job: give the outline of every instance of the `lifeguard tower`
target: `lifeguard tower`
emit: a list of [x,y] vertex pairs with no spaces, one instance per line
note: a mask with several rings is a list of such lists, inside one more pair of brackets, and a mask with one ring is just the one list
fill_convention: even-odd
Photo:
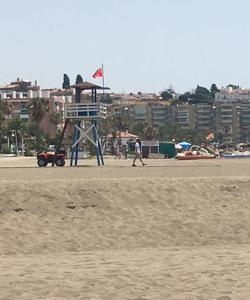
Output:
[[[78,159],[79,145],[80,142],[86,139],[90,141],[94,145],[96,154],[97,162],[98,166],[104,165],[103,155],[102,152],[100,139],[98,133],[97,125],[97,121],[101,118],[105,118],[106,114],[106,106],[100,102],[97,98],[97,90],[110,89],[106,87],[104,88],[86,81],[70,86],[75,89],[75,102],[69,103],[65,103],[65,108],[64,112],[65,116],[65,123],[60,140],[59,144],[56,150],[57,152],[61,147],[62,143],[69,121],[73,122],[74,126],[73,138],[72,142],[70,158],[70,166],[77,166]],[[89,101],[81,102],[81,93],[84,91],[90,91],[91,96]]]

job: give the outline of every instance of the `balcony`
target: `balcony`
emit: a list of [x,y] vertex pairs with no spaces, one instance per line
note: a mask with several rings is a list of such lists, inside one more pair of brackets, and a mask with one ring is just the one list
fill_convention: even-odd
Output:
[[221,113],[220,116],[222,118],[232,118],[232,114],[227,114],[223,113],[225,114]]
[[20,119],[28,119],[29,117],[29,115],[27,114],[20,114]]
[[232,119],[221,119],[220,123],[223,124],[232,124],[233,123]]
[[197,120],[211,120],[212,119],[211,116],[205,115],[207,116],[203,116],[199,115],[197,116]]

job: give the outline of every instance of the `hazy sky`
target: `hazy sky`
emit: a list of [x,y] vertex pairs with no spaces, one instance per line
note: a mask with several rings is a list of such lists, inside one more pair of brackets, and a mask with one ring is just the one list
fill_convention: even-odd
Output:
[[210,87],[212,83],[216,83],[218,87],[224,86],[230,83],[238,84],[243,87],[250,87],[250,0],[115,0],[40,0],[0,0],[1,15],[0,20],[1,45],[0,50],[0,85],[14,80],[18,77],[32,81],[37,80],[42,88],[61,87],[63,74],[67,72],[73,84],[78,73],[82,75],[84,80],[102,84],[101,78],[93,79],[92,75],[97,68],[104,64],[105,77],[105,85],[110,87],[115,92],[158,92],[172,85],[177,92],[189,91],[199,85]]

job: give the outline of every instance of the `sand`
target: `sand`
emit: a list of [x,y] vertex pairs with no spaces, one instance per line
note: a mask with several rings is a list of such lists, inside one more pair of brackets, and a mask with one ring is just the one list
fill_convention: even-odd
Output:
[[250,299],[250,159],[196,161],[146,160],[148,166],[131,168],[132,160],[122,160],[106,159],[104,167],[97,167],[95,160],[82,160],[77,168],[66,167],[62,168],[37,168],[35,158],[0,158],[0,299],[127,299],[218,299],[222,300],[235,299]]

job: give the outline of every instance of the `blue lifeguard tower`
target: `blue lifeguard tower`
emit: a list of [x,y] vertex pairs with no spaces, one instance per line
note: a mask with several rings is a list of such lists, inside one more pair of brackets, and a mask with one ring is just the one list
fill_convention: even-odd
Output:
[[[69,103],[65,103],[65,108],[64,112],[65,118],[65,123],[60,140],[59,144],[56,150],[58,151],[60,150],[65,133],[70,120],[74,123],[74,128],[70,159],[70,166],[77,166],[78,159],[79,145],[80,142],[86,139],[90,141],[94,145],[96,154],[97,162],[98,165],[104,165],[103,155],[102,152],[100,139],[98,133],[97,127],[97,123],[100,118],[105,118],[106,114],[106,108],[105,104],[100,103],[97,99],[97,90],[110,89],[106,87],[104,88],[86,81],[70,86],[75,89],[75,102]],[[81,102],[81,93],[84,91],[90,91],[90,101]]]

